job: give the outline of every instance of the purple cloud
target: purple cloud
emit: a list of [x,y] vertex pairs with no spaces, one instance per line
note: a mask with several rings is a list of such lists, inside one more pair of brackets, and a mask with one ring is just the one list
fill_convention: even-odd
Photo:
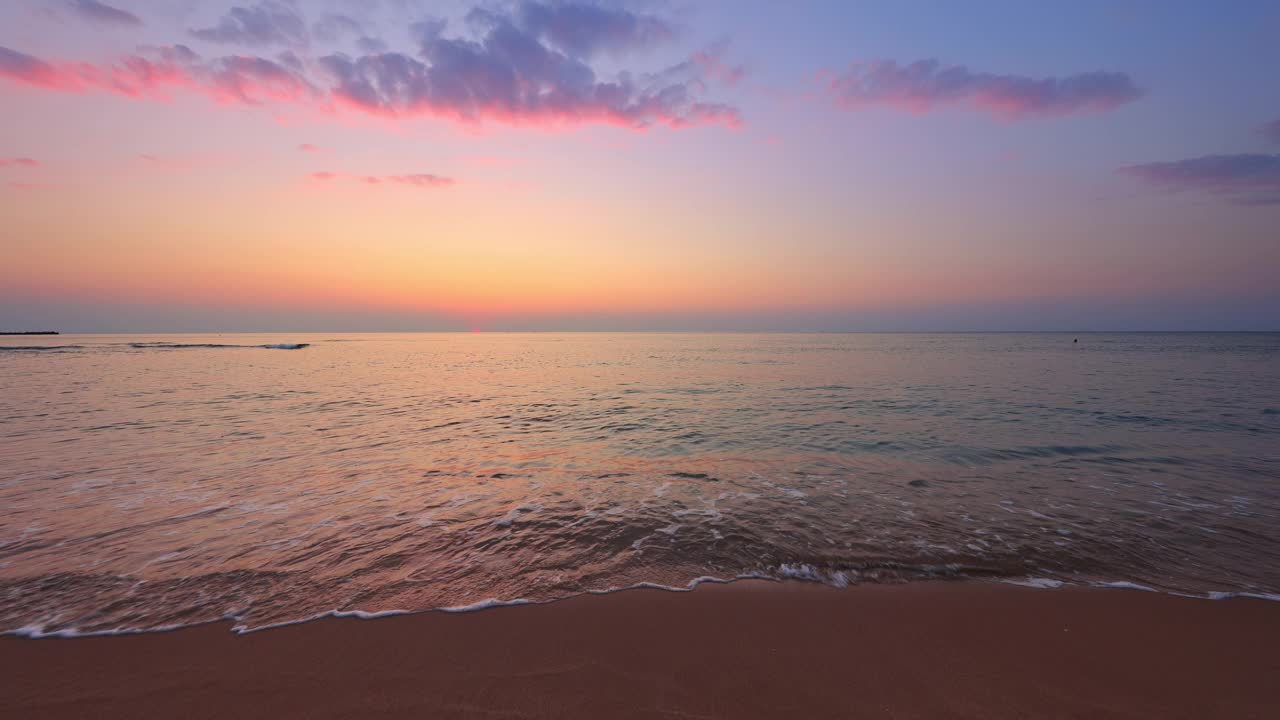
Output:
[[359,36],[363,34],[362,25],[356,20],[348,16],[340,14],[330,14],[312,24],[312,33],[319,41],[329,43],[336,42],[346,35]]
[[258,4],[250,7],[236,6],[231,8],[214,27],[189,30],[192,36],[205,41],[222,44],[236,44],[251,47],[261,47],[275,45],[301,46],[306,44],[309,38],[305,21],[292,7],[272,0],[261,0]]
[[[518,7],[516,21],[530,36],[544,41],[567,54],[579,57],[588,57],[603,50],[616,52],[633,49],[645,49],[670,41],[675,35],[675,29],[663,19],[651,15],[634,13],[624,9],[572,2],[524,2]],[[471,20],[483,22],[502,22],[506,20],[483,11],[473,11]]]
[[490,120],[511,124],[542,125],[601,123],[640,128],[659,123],[675,127],[713,123],[737,126],[742,122],[736,107],[700,101],[694,96],[703,84],[696,80],[669,80],[662,74],[640,78],[624,71],[612,82],[601,81],[584,61],[548,45],[513,19],[486,12],[483,21],[489,28],[479,40],[444,37],[444,21],[420,22],[413,27],[419,43],[418,58],[399,53],[370,54],[353,59],[340,53],[319,58],[334,80],[333,94],[342,103],[379,115],[435,114],[467,122]]
[[365,36],[357,39],[356,45],[360,52],[367,54],[376,54],[384,52],[389,49],[388,43],[378,38]]
[[81,17],[97,24],[123,26],[140,26],[144,24],[140,18],[132,13],[103,3],[96,0],[68,0],[68,5]]
[[1172,192],[1196,191],[1219,195],[1236,205],[1267,205],[1280,204],[1280,154],[1239,154],[1235,155],[1213,155],[1178,161],[1141,164],[1123,167],[1116,171],[1156,189]]
[[151,49],[107,63],[49,61],[0,47],[0,77],[58,92],[105,91],[136,98],[165,98],[168,91],[183,88],[206,93],[221,102],[254,105],[269,101],[295,103],[327,114],[345,108],[389,118],[433,116],[471,124],[487,122],[539,127],[605,124],[641,129],[657,125],[676,127],[716,124],[738,127],[742,121],[738,108],[702,98],[711,82],[734,83],[742,71],[722,64],[714,52],[697,54],[690,60],[651,74],[623,70],[605,79],[579,53],[642,47],[666,35],[649,17],[577,4],[525,4],[508,14],[485,10],[471,12],[471,33],[465,36],[445,35],[446,22],[434,19],[410,26],[418,49],[413,53],[381,51],[378,45],[361,44],[371,51],[353,56],[338,52],[320,57],[306,55],[306,26],[290,6],[266,0],[250,8],[234,7],[216,28],[190,31],[210,41],[265,45],[288,41],[295,47],[271,60],[254,55],[235,55],[206,59],[181,45]]
[[298,75],[281,65],[261,57],[229,56],[220,59],[207,66],[204,81],[216,99],[250,105],[259,104],[265,100],[286,101],[310,98],[316,94],[316,89]]
[[1107,111],[1138,99],[1143,93],[1126,74],[1115,72],[1091,72],[1062,77],[1041,78],[973,72],[962,66],[942,66],[937,60],[929,59],[905,65],[889,60],[854,63],[846,71],[831,78],[828,91],[838,106],[851,110],[882,106],[920,114],[952,106],[967,106],[1007,120]]

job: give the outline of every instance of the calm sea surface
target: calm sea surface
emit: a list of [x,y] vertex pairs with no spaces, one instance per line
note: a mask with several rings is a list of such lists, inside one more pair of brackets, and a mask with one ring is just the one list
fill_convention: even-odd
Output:
[[509,334],[301,335],[0,337],[0,631],[87,632],[158,628],[228,617],[250,629],[336,611],[372,612],[468,607],[499,601],[539,601],[648,583],[683,589],[701,578],[800,578],[835,584],[954,577],[1135,584],[1189,594],[1280,592],[1280,334],[1085,334],[889,334]]

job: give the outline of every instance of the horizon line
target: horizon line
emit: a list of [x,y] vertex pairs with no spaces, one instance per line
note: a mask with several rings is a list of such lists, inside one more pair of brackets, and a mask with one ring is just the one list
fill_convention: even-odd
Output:
[[[1072,330],[1050,329],[1021,329],[881,330],[749,329],[737,330],[715,329],[578,329],[572,330],[550,329],[415,329],[389,330],[287,330],[283,329],[263,330],[150,330],[56,331],[51,334],[58,336],[79,335],[212,335],[309,334],[374,334],[381,335],[404,334],[694,334],[833,334],[1073,334],[1083,335],[1094,334],[1280,334],[1280,328],[1268,329],[1080,329]],[[32,331],[1,331],[0,336],[17,337],[32,336]]]

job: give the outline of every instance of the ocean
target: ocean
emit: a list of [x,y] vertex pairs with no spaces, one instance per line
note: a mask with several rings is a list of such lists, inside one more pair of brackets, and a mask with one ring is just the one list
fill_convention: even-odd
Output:
[[80,335],[0,337],[0,632],[62,635],[153,630],[226,619],[246,631],[328,615],[471,609],[652,585],[675,589],[745,577],[802,580],[836,585],[942,579],[1131,587],[1211,598],[1280,594],[1280,334],[277,334],[265,335]]

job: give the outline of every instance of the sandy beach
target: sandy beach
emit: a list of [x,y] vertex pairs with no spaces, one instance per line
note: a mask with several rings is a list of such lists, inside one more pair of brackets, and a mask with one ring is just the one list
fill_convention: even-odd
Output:
[[1280,604],[1252,599],[1205,601],[1137,591],[1072,588],[1043,590],[980,582],[863,586],[841,590],[801,583],[740,582],[729,585],[704,585],[689,593],[641,590],[460,614],[430,613],[374,619],[324,619],[240,636],[221,623],[151,634],[65,639],[0,638],[0,672],[5,677],[4,716],[27,718],[465,718],[802,718],[870,717],[885,718],[1271,718],[1280,708]]

